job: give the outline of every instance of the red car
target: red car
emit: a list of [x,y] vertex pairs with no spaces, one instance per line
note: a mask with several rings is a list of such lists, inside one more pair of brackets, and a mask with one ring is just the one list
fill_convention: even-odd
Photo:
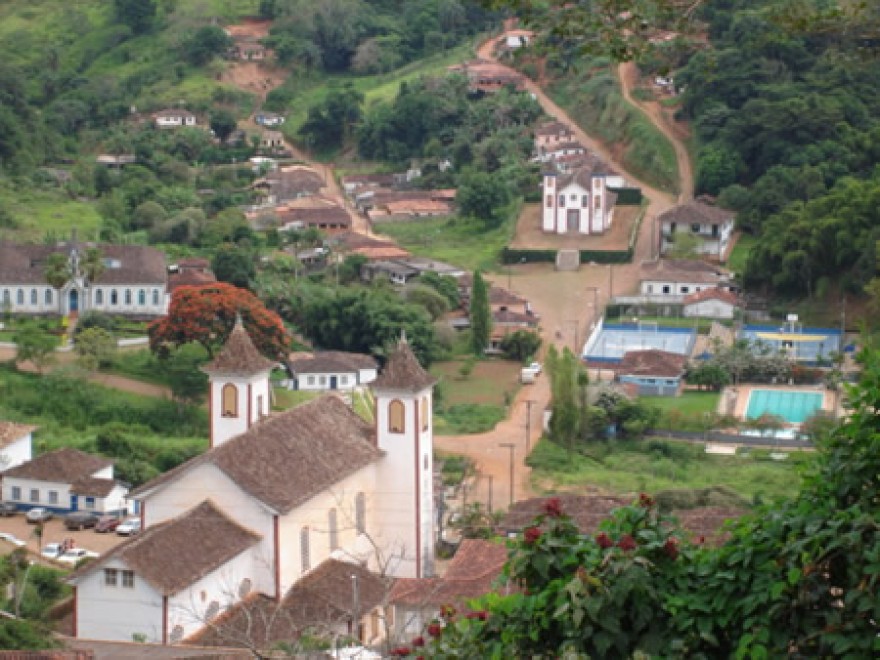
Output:
[[95,532],[102,533],[114,532],[121,521],[119,518],[112,516],[104,516],[99,519],[95,525]]

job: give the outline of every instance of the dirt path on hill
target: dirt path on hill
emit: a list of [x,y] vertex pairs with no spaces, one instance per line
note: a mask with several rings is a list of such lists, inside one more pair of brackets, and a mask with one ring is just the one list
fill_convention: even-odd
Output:
[[[655,217],[678,202],[673,196],[650,186],[629,174],[607,147],[583,131],[561,107],[554,103],[534,81],[526,78],[525,89],[534,95],[546,113],[569,125],[580,142],[598,154],[627,178],[630,183],[641,188],[648,205],[640,230],[632,263],[616,265],[585,265],[577,272],[558,272],[549,264],[513,265],[510,277],[513,290],[527,298],[540,318],[544,352],[549,345],[581,347],[597,319],[596,314],[613,295],[631,292],[637,288],[640,262],[656,257]],[[542,434],[543,413],[551,401],[547,375],[542,375],[532,385],[523,385],[511,407],[509,417],[488,434],[435,437],[437,450],[466,455],[475,461],[478,473],[467,496],[469,502],[478,501],[495,509],[506,509],[510,495],[511,456],[509,447],[501,447],[502,443],[514,445],[513,465],[514,499],[522,499],[537,495],[531,482],[531,470],[524,462],[527,447],[526,432],[529,406],[527,402],[532,400],[529,447],[533,447]],[[679,160],[680,189],[684,199],[693,194],[690,162],[680,137],[672,136],[660,117],[647,113],[651,119],[675,145]],[[500,64],[492,51],[500,36],[494,36],[477,48],[478,57]],[[625,97],[632,103],[630,91],[634,80],[628,69],[622,77]],[[498,286],[507,286],[506,275],[491,277]],[[590,372],[591,378],[609,379],[611,374]]]
[[675,121],[658,101],[643,102],[636,100],[632,95],[632,90],[637,86],[639,79],[639,72],[636,64],[631,61],[622,63],[618,67],[618,75],[625,100],[642,111],[656,128],[661,131],[673,146],[677,158],[679,177],[679,201],[684,202],[693,199],[694,191],[694,182],[693,169],[689,153],[683,141],[689,137],[688,130],[680,123]]
[[[164,398],[171,398],[170,388],[163,386],[142,381],[119,375],[102,373],[90,373],[85,377],[89,381],[116,390],[144,396]],[[64,352],[56,352],[54,363],[49,367],[50,371],[75,362],[76,356],[71,350]],[[0,347],[0,362],[14,359],[16,352],[14,348]],[[18,366],[18,370],[33,373],[40,373],[34,364],[25,362]]]

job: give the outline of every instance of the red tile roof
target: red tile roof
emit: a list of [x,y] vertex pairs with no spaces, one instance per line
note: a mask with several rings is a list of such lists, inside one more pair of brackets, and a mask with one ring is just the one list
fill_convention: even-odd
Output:
[[619,375],[646,376],[666,377],[670,378],[679,377],[684,373],[686,361],[685,356],[656,349],[628,351],[624,355],[616,370]]
[[734,306],[740,306],[739,297],[734,293],[730,291],[717,288],[710,288],[685,296],[683,303],[687,305],[693,304],[708,300],[719,300]]
[[684,224],[691,224],[695,223],[720,225],[732,220],[735,216],[734,212],[698,201],[692,201],[676,206],[658,215],[661,222],[674,222]]
[[32,460],[3,472],[3,477],[13,477],[30,479],[49,482],[70,484],[84,477],[90,477],[100,470],[113,465],[113,461],[106,458],[89,454],[73,448],[62,448],[36,457]]

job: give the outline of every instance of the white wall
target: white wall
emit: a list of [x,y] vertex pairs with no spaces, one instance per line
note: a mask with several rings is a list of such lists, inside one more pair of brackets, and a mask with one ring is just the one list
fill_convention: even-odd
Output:
[[[394,575],[401,577],[421,577],[433,574],[434,532],[432,431],[433,413],[431,391],[429,387],[415,395],[409,392],[397,392],[389,390],[375,390],[377,435],[380,448],[386,452],[384,459],[377,464],[377,486],[378,510],[382,516],[382,526],[389,538],[400,539],[405,555],[398,567],[394,567]],[[400,400],[404,405],[405,428],[402,434],[388,432],[388,405],[393,400]],[[419,401],[424,397],[429,401],[426,429],[422,429]],[[420,570],[417,570],[416,556],[420,558]]]
[[[658,297],[666,296],[679,297],[715,287],[709,284],[693,282],[677,282],[669,280],[642,280],[640,287],[640,291],[642,295]],[[669,291],[664,293],[664,287],[669,287]]]
[[[2,479],[3,500],[18,503],[30,507],[45,507],[51,509],[66,511],[70,509],[70,497],[69,484],[42,481],[17,477],[7,476]],[[38,493],[38,501],[31,500],[31,492],[34,488]],[[13,491],[16,487],[20,489],[20,498],[13,497]],[[50,502],[50,495],[53,491],[57,495],[54,502]]]
[[[164,285],[150,284],[142,284],[84,287],[80,284],[73,285],[69,283],[60,290],[44,285],[5,285],[0,282],[0,306],[3,306],[5,300],[9,300],[9,308],[12,313],[33,314],[68,314],[70,310],[70,290],[75,289],[78,294],[78,309],[80,313],[92,309],[112,314],[151,316],[161,316],[167,313],[170,297]],[[140,291],[144,291],[144,304],[140,304]],[[130,292],[130,302],[126,303],[126,291]],[[158,297],[157,305],[153,303],[154,291]],[[19,303],[18,291],[21,291],[23,303]],[[112,293],[116,293],[116,304],[112,303]],[[36,295],[36,303],[32,302],[34,291]],[[45,298],[48,291],[51,295],[50,299]],[[103,300],[97,303],[99,296]]]
[[735,307],[729,303],[721,300],[709,299],[683,306],[683,316],[688,317],[713,318],[730,319],[734,318]]
[[239,524],[261,535],[262,539],[256,547],[256,552],[261,559],[257,567],[257,573],[252,576],[255,588],[264,593],[274,596],[274,548],[272,514],[261,504],[251,496],[245,493],[216,466],[206,463],[193,468],[180,478],[142,498],[144,526],[148,527],[182,514],[207,499],[211,499],[218,508]]
[[32,434],[28,433],[20,438],[9,443],[0,450],[0,471],[12,468],[31,460],[32,456]]
[[330,390],[331,378],[335,377],[337,380],[336,390],[348,390],[352,389],[358,385],[358,376],[357,372],[338,372],[334,373],[322,372],[302,372],[297,374],[297,387],[299,390],[314,391],[325,391]]
[[367,561],[374,570],[379,564],[376,555],[369,547],[369,543],[359,542],[356,528],[355,501],[358,493],[364,493],[366,506],[366,533],[376,541],[379,554],[384,554],[388,551],[387,540],[380,529],[385,517],[375,512],[377,481],[374,466],[367,466],[337,483],[329,490],[317,495],[289,512],[279,520],[279,532],[281,555],[280,572],[281,588],[283,594],[304,574],[301,547],[301,532],[304,527],[309,527],[309,571],[331,556],[329,517],[330,509],[336,509],[339,554],[349,559],[355,558]]
[[[219,607],[218,615],[241,600],[240,589],[243,579],[251,579],[257,569],[261,559],[251,548],[241,553],[179,593],[169,597],[168,610],[168,643],[175,643],[193,634],[205,626],[210,619],[207,616],[208,610],[215,601]],[[175,629],[178,625],[183,630]]]
[[[212,446],[216,446],[247,431],[260,417],[259,401],[262,396],[262,415],[269,415],[271,404],[268,370],[249,377],[211,376],[210,390],[211,432]],[[237,386],[238,408],[236,417],[222,417],[222,390],[224,385],[230,383]]]
[[115,568],[121,571],[129,569],[121,560],[111,559],[101,568],[81,578],[77,586],[76,609],[77,637],[108,640],[131,641],[134,634],[145,635],[146,641],[161,643],[163,627],[162,622],[163,607],[161,594],[136,574],[133,588],[123,587],[121,573],[117,575],[117,586],[106,586],[103,568]]

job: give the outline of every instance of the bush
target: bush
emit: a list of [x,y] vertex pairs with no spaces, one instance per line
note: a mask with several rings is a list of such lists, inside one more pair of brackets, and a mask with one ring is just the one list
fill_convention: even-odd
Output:
[[457,404],[449,407],[442,412],[438,412],[436,428],[439,434],[473,434],[486,432],[492,430],[496,424],[503,420],[505,415],[503,408],[484,404]]

